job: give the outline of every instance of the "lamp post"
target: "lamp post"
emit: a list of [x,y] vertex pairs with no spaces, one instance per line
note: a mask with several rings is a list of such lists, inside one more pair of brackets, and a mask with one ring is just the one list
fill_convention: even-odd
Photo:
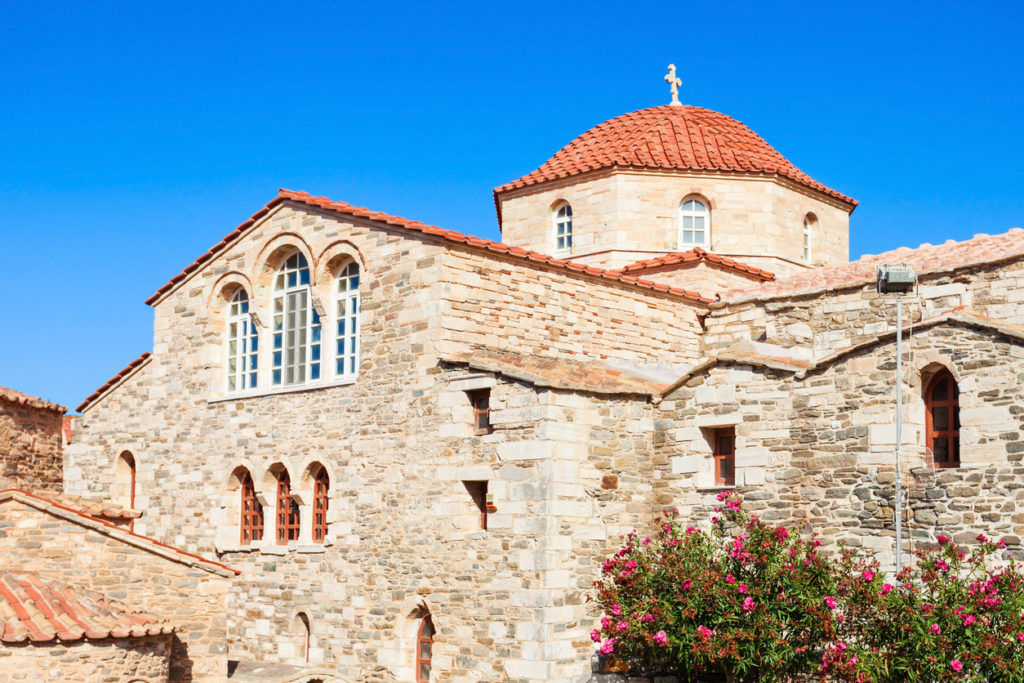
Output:
[[901,474],[902,402],[902,295],[911,291],[916,283],[916,274],[910,265],[879,265],[877,272],[877,290],[879,294],[897,293],[897,318],[896,325],[897,347],[896,419],[895,472],[895,487],[896,553],[895,552],[896,574],[900,572],[902,565],[902,497]]

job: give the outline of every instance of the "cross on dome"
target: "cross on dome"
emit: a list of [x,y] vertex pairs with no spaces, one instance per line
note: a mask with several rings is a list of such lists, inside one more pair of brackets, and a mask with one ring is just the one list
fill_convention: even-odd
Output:
[[676,75],[676,68],[674,64],[668,64],[668,73],[664,79],[670,86],[672,98],[670,105],[675,106],[681,106],[681,102],[678,98],[678,87],[681,86],[681,80]]

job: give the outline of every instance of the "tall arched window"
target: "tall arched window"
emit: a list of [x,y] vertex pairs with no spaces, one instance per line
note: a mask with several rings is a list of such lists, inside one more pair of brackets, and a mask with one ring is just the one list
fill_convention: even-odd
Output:
[[430,681],[433,635],[436,633],[429,614],[422,619],[417,635],[416,652],[416,679],[417,683]]
[[680,246],[701,246],[705,247],[709,246],[710,218],[710,212],[705,203],[699,199],[693,198],[684,200],[680,206],[679,239]]
[[275,279],[273,305],[273,349],[272,384],[285,386],[303,383],[320,378],[321,325],[319,316],[312,305],[309,268],[305,257],[297,252],[286,259],[278,271]]
[[229,303],[227,326],[227,386],[229,393],[257,387],[257,367],[258,345],[257,331],[249,312],[249,298],[245,290],[239,287]]
[[303,661],[308,664],[310,660],[311,632],[311,627],[309,619],[306,613],[299,613],[296,618],[298,635],[302,638],[301,649]]
[[959,408],[959,389],[954,377],[947,369],[943,368],[930,380],[925,391],[926,423],[926,444],[933,457],[933,462],[936,467],[960,467],[960,448],[959,431],[960,427]]
[[277,544],[284,545],[299,538],[300,522],[300,514],[298,505],[291,495],[290,484],[290,478],[286,470],[281,470],[277,477],[276,513],[277,529]]
[[328,496],[329,490],[329,477],[325,468],[321,467],[314,480],[313,501],[313,515],[312,540],[317,543],[323,543],[326,537],[327,529]]
[[817,218],[812,214],[807,214],[804,219],[803,226],[802,259],[806,262],[811,262],[812,256],[813,234],[817,225]]
[[554,241],[555,251],[563,251],[571,249],[573,240],[573,222],[572,218],[573,214],[571,205],[563,201],[553,212],[553,219]]
[[[136,489],[137,484],[136,463],[131,451],[123,451],[118,458],[116,468],[116,475],[121,491],[120,495],[122,500],[122,504],[131,509],[135,509]],[[134,531],[134,518],[129,523],[129,529]]]
[[240,524],[242,544],[249,544],[263,539],[264,524],[263,509],[257,497],[252,478],[247,471],[243,476],[240,489],[241,501],[241,515]]
[[360,307],[359,284],[359,267],[357,263],[351,262],[341,268],[336,279],[335,295],[336,339],[335,357],[336,361],[335,374],[339,377],[353,377],[358,373],[359,351],[359,311]]

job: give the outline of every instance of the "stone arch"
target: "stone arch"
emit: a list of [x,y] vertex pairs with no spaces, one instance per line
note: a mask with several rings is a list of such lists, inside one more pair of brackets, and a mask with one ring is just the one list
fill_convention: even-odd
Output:
[[296,251],[300,252],[305,258],[312,273],[316,273],[318,260],[314,258],[312,249],[300,235],[290,232],[286,232],[277,235],[265,244],[256,260],[251,280],[254,286],[259,291],[252,294],[262,300],[272,287],[274,274],[286,258]]
[[417,637],[420,625],[425,617],[430,616],[437,632],[441,631],[437,612],[424,595],[416,595],[405,600],[402,605],[392,629],[396,660],[403,663],[399,666],[388,667],[397,680],[416,680],[415,671],[415,664]]
[[351,261],[358,264],[361,276],[366,270],[366,260],[363,253],[356,244],[347,240],[339,240],[327,246],[317,257],[318,268],[313,279],[318,287],[329,284],[335,278],[340,267]]
[[215,318],[222,318],[229,302],[239,288],[244,289],[251,299],[253,295],[253,289],[252,282],[248,276],[239,271],[230,271],[221,275],[212,286],[207,298],[208,309],[213,313]]
[[691,187],[687,192],[682,195],[676,205],[677,210],[686,200],[695,199],[702,201],[708,208],[712,212],[719,208],[716,201],[710,198],[701,188]]
[[290,625],[289,635],[294,651],[293,657],[296,662],[307,664],[311,662],[310,655],[313,644],[313,637],[311,620],[307,611],[300,611],[295,614]]

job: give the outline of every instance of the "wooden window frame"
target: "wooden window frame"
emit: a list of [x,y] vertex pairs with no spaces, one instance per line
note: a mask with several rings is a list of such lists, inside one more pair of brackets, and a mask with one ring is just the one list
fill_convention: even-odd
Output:
[[[719,486],[734,486],[736,469],[735,462],[735,427],[714,428],[712,432],[715,484]],[[730,466],[731,476],[722,475],[723,467],[723,462],[728,462]],[[723,439],[728,439],[729,449],[723,448]]]
[[254,483],[250,474],[246,472],[242,479],[240,490],[240,541],[244,546],[262,540],[264,531],[264,522],[263,509],[256,495]]
[[490,398],[491,392],[490,388],[484,388],[467,392],[473,409],[473,421],[474,435],[484,435],[493,433],[493,426],[490,420]]
[[325,542],[328,529],[327,517],[329,504],[329,477],[325,468],[321,467],[314,478],[313,497],[312,542],[321,544]]
[[287,472],[283,471],[277,476],[276,499],[276,541],[278,545],[286,545],[291,541],[299,540],[301,522],[299,509],[297,504],[291,496],[290,478]]
[[[431,616],[428,614],[423,618],[417,631],[415,661],[415,679],[417,683],[424,683],[430,681],[429,668],[431,665],[432,656],[433,636],[436,632],[433,625]],[[426,644],[430,646],[430,654],[423,658],[423,645]],[[428,675],[425,679],[422,675],[422,667],[425,663],[428,668]],[[429,626],[430,634],[423,635]]]
[[[942,367],[928,382],[924,395],[926,426],[925,424],[926,445],[932,456],[933,467],[940,468],[957,468],[961,466],[959,408],[959,388],[956,379],[948,369]],[[947,429],[937,430],[934,426],[933,411],[938,408],[944,408],[948,409]],[[936,461],[934,445],[937,439],[947,439],[949,460],[942,462]],[[942,400],[936,400],[933,395],[935,390],[940,382],[946,378],[949,382],[949,396]]]

